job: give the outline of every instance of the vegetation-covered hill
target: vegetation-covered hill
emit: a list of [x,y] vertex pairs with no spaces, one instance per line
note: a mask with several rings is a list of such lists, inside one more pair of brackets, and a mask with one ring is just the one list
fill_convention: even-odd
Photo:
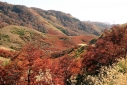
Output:
[[[1,40],[5,41],[9,41],[8,36],[15,34],[14,39],[15,37],[19,39],[22,37],[24,37],[21,41],[24,39],[30,41],[31,41],[31,38],[27,37],[32,37],[35,41],[34,42],[30,42],[23,46],[21,50],[17,51],[3,48],[0,49],[0,78],[1,76],[0,84],[3,85],[17,84],[21,84],[26,85],[24,84],[34,85],[38,84],[51,85],[59,85],[57,84],[64,85],[75,85],[77,84],[82,85],[80,84],[89,85],[117,85],[115,84],[122,85],[120,84],[126,85],[127,81],[127,76],[126,78],[127,72],[127,63],[126,65],[127,59],[126,61],[127,55],[127,26],[123,25],[124,26],[115,26],[110,29],[112,30],[106,30],[93,45],[80,44],[77,46],[72,46],[74,45],[67,36],[63,37],[56,35],[57,37],[49,35],[50,36],[41,35],[37,36],[40,32],[35,32],[36,36],[31,33],[34,31],[28,29],[28,27],[26,31],[25,29],[13,28],[16,26],[12,26],[11,30],[13,31],[7,35],[2,35]],[[21,32],[21,30],[24,30],[24,33]],[[40,40],[36,40],[37,37]],[[45,44],[44,41],[48,41]],[[74,38],[76,39],[77,38],[78,36]],[[65,50],[62,49],[66,48]],[[120,79],[120,82],[116,82],[119,81]],[[9,43],[12,44],[12,42]],[[4,29],[6,28],[1,28]],[[44,37],[39,37],[42,36]],[[67,42],[69,43],[64,43]]]
[[105,27],[101,26],[100,28],[98,25],[90,23],[84,22],[81,21],[73,17],[69,14],[64,13],[59,11],[49,10],[48,11],[36,8],[29,8],[25,6],[21,5],[14,5],[3,2],[0,2],[0,27],[3,27],[9,25],[14,25],[23,26],[35,29],[41,32],[50,34],[65,35],[72,35],[70,36],[78,35],[89,34],[98,35],[102,32]]
[[51,51],[61,51],[72,47],[79,44],[83,43],[86,44],[84,43],[89,43],[89,41],[93,38],[97,38],[93,36],[84,35],[80,36],[72,36],[60,35],[56,35],[46,34],[30,28],[22,26],[9,25],[7,26],[6,26],[2,28],[0,28],[0,47],[4,47],[3,46],[7,48],[10,48],[14,50],[19,50],[23,47],[22,46],[28,43],[37,41],[39,40],[41,42],[43,49],[53,52]]
[[[48,48],[46,49],[50,49],[49,47],[55,50],[62,50],[67,49],[72,47],[70,46],[74,46],[81,43],[88,43],[92,38],[96,38],[95,37],[94,35],[98,35],[102,32],[100,31],[96,31],[96,26],[92,26],[92,24],[82,22],[79,20],[73,17],[69,14],[66,14],[62,12],[56,11],[51,10],[47,11],[41,9],[35,8],[29,8],[25,6],[21,5],[14,5],[3,2],[0,2],[0,38],[1,36],[0,42],[1,40],[0,45],[9,48],[17,49],[21,49],[22,46],[28,42],[36,41],[33,39],[41,38],[43,39],[43,43],[45,43]],[[32,38],[36,36],[36,38]],[[30,33],[32,32],[33,34]],[[42,37],[45,36],[44,38]],[[69,36],[70,35],[72,36]],[[79,36],[76,36],[77,35]]]
[[104,22],[95,22],[89,21],[85,21],[83,22],[91,23],[97,26],[98,28],[103,30],[104,28],[109,29],[113,26],[112,24]]
[[[102,33],[101,33],[104,29],[110,26],[103,23],[97,22],[83,22],[73,17],[69,14],[66,14],[62,12],[52,10],[48,10],[48,11],[36,8],[29,8],[25,6],[19,5],[12,5],[4,2],[0,2],[0,85],[126,85],[127,81],[127,51],[127,24],[113,26],[110,30],[106,30]],[[99,38],[96,37],[101,34]]]

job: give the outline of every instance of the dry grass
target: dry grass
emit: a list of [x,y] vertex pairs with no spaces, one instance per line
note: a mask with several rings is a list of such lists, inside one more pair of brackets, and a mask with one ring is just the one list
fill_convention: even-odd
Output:
[[13,50],[13,51],[15,50],[2,46],[0,46],[0,49],[7,50],[8,51]]
[[10,60],[11,59],[0,57],[0,66],[5,66],[9,64]]
[[85,80],[85,81],[87,84],[88,85],[127,85],[127,68],[124,67],[127,67],[127,64],[124,63],[126,62],[125,59],[121,59],[118,63],[113,65],[113,66],[106,67],[102,67],[99,74],[95,76],[96,75],[88,75]]
[[[21,26],[9,25],[11,26],[7,26],[5,27],[0,29],[0,36],[1,34],[0,39],[1,37],[0,42],[0,46],[3,46],[9,48],[21,48],[22,46],[23,45],[27,43],[21,38],[21,36],[20,32],[16,32],[19,31],[24,31],[25,36],[24,34],[24,36],[29,38],[30,40],[31,36],[30,38],[30,33],[35,33],[43,36],[44,37],[46,36],[42,33],[33,29]],[[6,36],[4,37],[2,36]],[[7,39],[6,37],[7,36]]]
[[20,38],[18,34],[15,34],[11,33],[11,30],[14,28],[20,28],[18,26],[14,26],[10,25],[12,26],[7,26],[3,28],[0,29],[0,34],[8,35],[9,36],[8,40],[3,39],[1,40],[0,41],[1,41],[1,45],[9,48],[12,46],[19,47],[19,46],[20,45],[15,43],[14,45],[14,42],[18,42],[22,44],[25,42]]

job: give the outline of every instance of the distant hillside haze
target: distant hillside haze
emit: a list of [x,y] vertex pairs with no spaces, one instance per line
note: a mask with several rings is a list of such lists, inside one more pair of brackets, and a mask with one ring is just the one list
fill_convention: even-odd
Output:
[[43,33],[57,35],[78,36],[76,35],[94,35],[98,36],[102,33],[105,28],[110,27],[110,25],[108,25],[100,23],[99,24],[97,23],[80,21],[79,19],[75,18],[69,14],[64,13],[59,11],[51,10],[44,10],[37,8],[32,7],[30,8],[27,7],[22,5],[15,5],[9,4],[5,2],[0,2],[0,28],[10,25],[24,26],[27,27],[35,29]]
[[87,21],[83,21],[86,22],[91,23],[99,27],[100,28],[105,29],[103,28],[107,29],[110,29],[112,26],[113,25],[107,22],[99,22]]

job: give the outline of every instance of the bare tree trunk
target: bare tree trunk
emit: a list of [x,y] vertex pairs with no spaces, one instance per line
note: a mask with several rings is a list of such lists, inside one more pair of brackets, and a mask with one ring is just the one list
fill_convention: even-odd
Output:
[[126,66],[127,58],[127,51],[125,54],[125,64]]
[[31,83],[30,79],[30,75],[31,69],[28,69],[28,80],[27,78],[28,84],[26,85],[30,85],[30,81]]
[[0,77],[1,81],[0,79],[0,83],[1,85],[5,85],[2,77]]

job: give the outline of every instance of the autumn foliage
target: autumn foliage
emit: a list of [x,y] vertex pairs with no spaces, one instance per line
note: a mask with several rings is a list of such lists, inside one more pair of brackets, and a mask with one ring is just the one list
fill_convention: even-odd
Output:
[[0,50],[0,56],[3,57],[7,58],[11,58],[11,60],[7,65],[3,66],[1,61],[0,70],[0,84],[3,85],[29,85],[64,85],[71,84],[71,77],[74,76],[80,75],[78,79],[82,78],[84,72],[86,72],[88,74],[94,74],[98,73],[100,68],[103,66],[107,66],[111,65],[116,62],[117,62],[117,59],[122,58],[126,58],[127,52],[127,27],[125,26],[115,26],[110,29],[112,30],[105,30],[105,31],[98,39],[95,44],[96,45],[90,45],[87,49],[87,51],[84,51],[84,52],[81,57],[77,56],[77,54],[75,54],[73,53],[80,51],[75,49],[78,49],[78,47],[76,48],[65,50],[58,52],[50,53],[51,55],[46,57],[45,50],[41,48],[41,46],[40,42],[29,43],[23,47],[21,51],[16,53],[17,52],[12,53],[12,52]]
[[46,57],[42,57],[44,56],[44,52],[41,48],[40,50],[40,45],[37,43],[30,43],[26,45],[25,45],[19,53],[14,57],[13,57],[11,61],[8,65],[4,66],[0,66],[0,75],[1,81],[0,79],[0,84],[5,85],[12,85],[16,84],[29,85],[34,85],[38,84],[49,85],[53,84],[56,85],[65,85],[72,75],[75,75],[80,73],[81,69],[81,60],[77,59],[74,59],[73,57],[65,55],[63,57],[52,59],[54,58]]
[[93,74],[91,73],[96,73],[98,69],[102,67],[100,66],[106,66],[111,65],[116,62],[117,62],[118,59],[124,57],[122,58],[126,58],[127,52],[127,26],[114,26],[110,29],[112,30],[105,30],[105,31],[100,37],[97,41],[95,45],[94,46],[90,46],[88,49],[88,52],[84,55],[83,66],[88,73]]

